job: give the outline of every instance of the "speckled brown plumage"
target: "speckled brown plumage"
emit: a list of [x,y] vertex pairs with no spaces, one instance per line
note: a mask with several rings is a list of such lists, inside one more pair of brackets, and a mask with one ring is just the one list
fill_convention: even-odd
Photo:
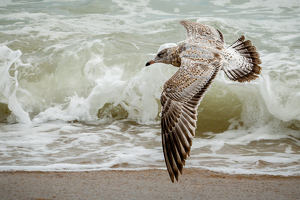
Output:
[[223,34],[215,28],[199,23],[187,21],[181,21],[180,23],[187,31],[187,37],[185,43],[179,46],[174,47],[161,50],[157,55],[154,60],[147,62],[146,66],[156,63],[160,63],[171,64],[180,68],[164,85],[161,97],[162,110],[161,113],[162,143],[165,161],[172,182],[174,182],[174,177],[178,182],[178,176],[182,171],[185,161],[190,154],[193,139],[195,135],[197,116],[197,109],[205,93],[221,68],[231,80],[242,82],[249,81],[256,79],[261,70],[259,55],[256,51],[256,49],[249,40],[244,42],[246,37],[242,36],[228,48],[225,47],[225,42]]

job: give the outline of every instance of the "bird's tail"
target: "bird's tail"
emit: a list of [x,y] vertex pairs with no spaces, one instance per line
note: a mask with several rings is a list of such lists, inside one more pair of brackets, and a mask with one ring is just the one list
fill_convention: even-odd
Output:
[[261,62],[259,53],[257,53],[256,47],[252,45],[251,41],[250,40],[244,41],[246,37],[242,36],[230,46],[226,49],[224,56],[226,62],[224,62],[223,66],[223,70],[228,77],[230,79],[235,81],[244,82],[253,80],[257,78],[261,71],[261,67],[258,65],[262,63]]

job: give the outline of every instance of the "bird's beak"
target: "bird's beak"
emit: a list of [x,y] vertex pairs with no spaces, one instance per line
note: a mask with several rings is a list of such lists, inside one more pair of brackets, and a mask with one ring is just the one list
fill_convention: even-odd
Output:
[[146,65],[146,66],[150,66],[150,65],[155,63],[155,61],[151,60],[147,62]]

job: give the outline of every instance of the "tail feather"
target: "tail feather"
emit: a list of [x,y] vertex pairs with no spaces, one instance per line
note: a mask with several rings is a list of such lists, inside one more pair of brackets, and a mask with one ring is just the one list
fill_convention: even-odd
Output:
[[225,60],[228,62],[223,65],[223,70],[228,77],[230,79],[235,81],[244,82],[253,80],[257,78],[261,71],[261,66],[260,68],[259,64],[263,63],[261,62],[259,53],[257,51],[256,47],[252,45],[252,43],[250,40],[244,41],[246,37],[242,36],[230,46],[228,47],[224,56],[225,56]]

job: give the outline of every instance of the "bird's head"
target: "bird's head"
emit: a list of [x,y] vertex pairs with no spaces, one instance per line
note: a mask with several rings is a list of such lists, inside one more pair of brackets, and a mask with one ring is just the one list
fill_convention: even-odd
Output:
[[152,64],[156,63],[160,63],[171,64],[172,62],[172,58],[171,49],[173,48],[168,48],[164,49],[158,52],[158,53],[154,59],[155,60],[151,60],[146,63],[146,66],[150,66]]

